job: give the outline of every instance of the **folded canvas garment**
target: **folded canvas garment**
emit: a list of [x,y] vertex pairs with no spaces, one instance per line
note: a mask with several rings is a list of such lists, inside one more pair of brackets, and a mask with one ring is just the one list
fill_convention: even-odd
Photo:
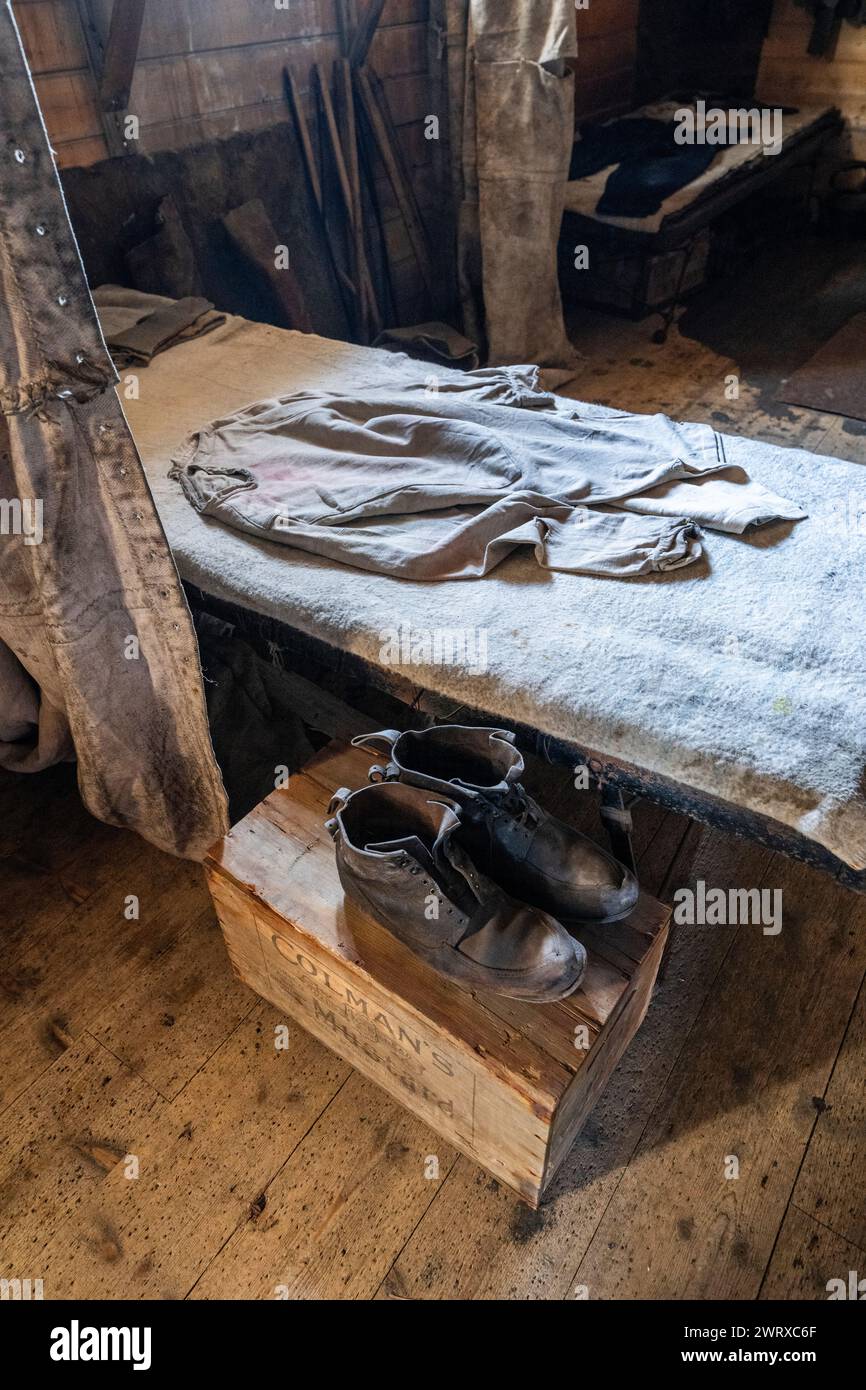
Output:
[[371,345],[393,351],[400,351],[423,361],[470,369],[477,368],[479,360],[478,345],[448,325],[437,320],[405,327],[385,328]]
[[468,373],[446,390],[412,387],[354,395],[303,393],[256,403],[195,433],[174,461],[172,471],[194,507],[230,526],[361,568],[415,580],[475,578],[487,573],[517,546],[531,544],[542,567],[630,577],[692,564],[702,554],[696,517],[705,525],[735,532],[770,520],[799,518],[805,513],[728,466],[720,438],[709,426],[677,424],[660,415],[581,416],[579,409],[539,391],[531,367]]
[[150,294],[120,286],[107,285],[95,289],[93,296],[103,334],[115,360],[127,364],[139,363],[145,366],[156,354],[192,337],[198,337],[225,322],[225,315],[216,311],[213,304],[204,298],[190,297],[178,300]]

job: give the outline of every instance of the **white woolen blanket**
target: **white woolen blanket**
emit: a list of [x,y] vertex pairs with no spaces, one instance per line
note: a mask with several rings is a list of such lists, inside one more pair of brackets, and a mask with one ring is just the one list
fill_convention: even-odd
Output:
[[764,485],[804,507],[807,520],[768,526],[745,538],[711,532],[705,562],[684,570],[633,581],[543,571],[531,555],[515,554],[484,579],[426,584],[367,573],[231,530],[196,513],[168,474],[171,458],[191,431],[256,399],[307,389],[350,391],[418,379],[419,365],[406,358],[234,319],[207,337],[170,349],[137,374],[137,383],[124,376],[120,390],[180,573],[210,594],[276,618],[376,664],[387,665],[398,655],[393,630],[404,625],[420,639],[436,627],[485,632],[488,663],[410,665],[399,672],[427,689],[589,747],[787,824],[858,868],[866,867],[866,659],[866,472],[860,465],[734,437],[725,437],[726,456]]

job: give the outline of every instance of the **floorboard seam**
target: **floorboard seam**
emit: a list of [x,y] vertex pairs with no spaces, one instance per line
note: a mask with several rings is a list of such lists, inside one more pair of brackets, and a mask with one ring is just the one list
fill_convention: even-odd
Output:
[[[465,1162],[471,1162],[458,1152],[443,1180],[432,1194],[429,1202],[419,1216],[418,1219],[406,1238],[373,1294],[374,1299],[383,1289],[388,1279],[398,1263],[402,1255],[409,1245],[419,1227],[433,1207],[440,1194],[445,1188],[449,1180],[463,1157]],[[406,1301],[416,1301],[407,1297]]]
[[[787,1202],[775,1236],[755,1298],[760,1299],[789,1210],[794,1205],[797,1210],[804,1211],[793,1200],[797,1185],[813,1139],[821,1117],[821,1111],[817,1110],[796,1171],[793,1178]],[[826,1080],[821,1099],[825,1098],[833,1078],[866,978],[866,971],[854,995],[850,1011],[840,1038],[839,1046]],[[825,1225],[828,1230],[832,1228],[812,1217],[818,1224]],[[807,1217],[812,1214],[803,1212]]]
[[[726,962],[738,940],[744,926],[739,926],[722,957],[695,1012],[693,1019],[683,1038],[670,1067],[660,1084],[655,1099],[642,1129],[626,1162],[622,1166],[619,1177],[595,1225],[578,1264],[568,1283],[568,1288],[572,1287],[577,1279],[587,1255],[609,1208],[614,1200],[628,1168],[640,1150],[653,1118],[681,1059],[688,1043],[699,1022]],[[759,887],[765,879],[775,856],[774,851],[767,851],[767,859],[759,878]],[[669,871],[673,870],[675,859]]]
[[855,1241],[849,1236],[830,1225],[802,1207],[791,1199],[789,1206],[839,1239],[852,1246],[866,1256],[866,1242]]
[[[355,1073],[353,1068],[336,1089],[322,1109],[292,1146],[284,1159],[260,1188],[261,1193],[265,1193],[290,1161],[293,1155],[323,1117]],[[249,1222],[249,1216],[244,1216],[237,1224],[208,1261],[207,1265],[199,1273],[191,1286],[183,1296],[183,1301],[187,1300],[214,1262],[228,1245]]]

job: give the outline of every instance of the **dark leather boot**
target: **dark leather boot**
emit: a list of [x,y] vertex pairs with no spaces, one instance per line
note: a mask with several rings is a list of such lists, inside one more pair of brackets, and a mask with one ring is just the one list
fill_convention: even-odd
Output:
[[576,990],[586,967],[586,950],[546,913],[511,900],[501,889],[478,873],[465,850],[456,842],[462,816],[458,805],[411,786],[394,782],[371,785],[353,793],[341,788],[332,799],[326,824],[335,841],[338,871],[344,891],[410,949],[446,977],[467,988],[480,989],[541,1003],[563,998]]
[[610,923],[625,917],[635,905],[640,890],[633,874],[594,842],[545,811],[527,793],[519,781],[525,764],[510,731],[487,727],[440,725],[417,731],[386,730],[354,739],[353,743],[389,753],[388,767],[371,769],[371,775],[411,784],[454,799],[462,810],[461,841],[480,870],[515,897],[544,910],[569,927],[585,923]]

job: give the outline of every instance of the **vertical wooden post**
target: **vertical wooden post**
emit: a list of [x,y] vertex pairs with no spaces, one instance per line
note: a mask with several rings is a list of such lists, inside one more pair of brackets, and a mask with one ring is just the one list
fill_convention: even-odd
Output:
[[114,0],[105,52],[100,85],[100,97],[104,109],[116,111],[125,110],[128,105],[146,5],[146,0]]
[[101,76],[104,64],[104,42],[98,25],[92,0],[76,0],[76,7],[85,43],[89,69],[95,90],[96,102],[104,139],[110,156],[122,155],[128,152],[128,146],[122,134],[122,123],[116,112],[105,110],[100,99]]
[[77,0],[77,8],[83,32],[90,70],[98,96],[97,104],[108,150],[112,156],[127,153],[130,147],[123,133],[124,114],[128,105],[147,0],[114,0],[108,34],[104,38],[97,21],[93,0]]

